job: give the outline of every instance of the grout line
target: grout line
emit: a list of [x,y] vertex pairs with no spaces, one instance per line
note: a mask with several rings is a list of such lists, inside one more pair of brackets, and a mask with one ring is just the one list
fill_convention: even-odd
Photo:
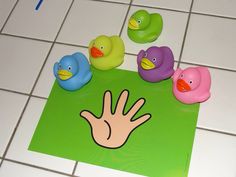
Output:
[[70,46],[79,47],[88,49],[88,46],[81,45],[77,44],[73,44],[62,42],[55,42],[56,44],[60,44]]
[[53,41],[41,39],[29,37],[17,35],[5,33],[1,33],[0,35],[5,36],[7,36],[19,38],[31,40],[42,42],[52,43]]
[[25,96],[29,96],[29,94],[27,93],[16,91],[8,89],[2,88],[0,88],[1,91],[12,92],[10,93],[20,94]]
[[183,13],[187,14],[185,13],[190,13],[187,11],[174,9],[168,8],[158,7],[148,6],[144,5],[132,4],[132,6],[137,7],[149,8],[152,9],[163,10],[175,12]]
[[17,0],[9,14],[2,27],[0,31],[1,34],[3,30],[7,23],[9,19],[12,14],[12,13],[16,7],[19,1],[20,0]]
[[[27,96],[31,96],[29,95],[31,94],[21,92],[8,89],[0,88],[0,91],[3,91],[13,93],[22,95]],[[31,95],[33,97],[42,99],[46,100],[49,98],[41,96],[37,95]]]
[[22,165],[38,169],[50,172],[55,173],[66,176],[73,177],[71,176],[73,175],[69,174],[62,172],[46,168],[30,164],[14,160],[10,159],[7,159],[6,157],[5,161],[6,161]]
[[3,159],[0,164],[0,168],[3,163],[5,159],[7,153],[12,142],[17,130],[22,119],[24,113],[28,105],[33,92],[35,88],[41,74],[44,67],[51,52],[57,38],[64,23],[75,0],[72,0],[72,1],[69,8],[68,9],[66,14],[61,25],[55,38],[54,41],[51,46],[48,53],[42,66],[37,77],[31,90],[29,96],[23,109],[20,116],[18,121],[11,136],[6,148],[3,155]]
[[0,35],[5,36],[7,36],[19,38],[30,40],[42,42],[51,43],[55,42],[53,43],[58,44],[59,44],[71,46],[86,48],[88,48],[88,46],[81,45],[77,44],[72,44],[64,42],[54,41],[56,42],[47,40],[35,38],[23,36],[10,34],[5,33],[1,33]]
[[236,70],[232,69],[223,68],[221,67],[217,67],[209,65],[200,64],[187,62],[181,61],[180,64],[185,64],[199,66],[203,66],[214,69],[225,71],[232,72],[236,72]]
[[78,163],[78,161],[76,161],[72,172],[72,176],[76,175],[75,174]]
[[211,129],[200,127],[196,127],[196,129],[202,130],[210,132],[214,132],[215,133],[227,135],[236,137],[236,134],[235,133],[231,133],[223,131],[222,131]]
[[193,6],[194,0],[192,0],[189,12],[186,26],[183,40],[180,53],[179,57],[179,61],[177,67],[178,69],[182,58],[182,56],[183,52],[186,39],[189,25],[191,16],[191,14]]
[[192,14],[199,15],[207,16],[211,17],[215,17],[220,18],[231,20],[236,20],[236,17],[232,17],[220,15],[210,14],[198,12],[192,12]]
[[49,98],[40,96],[35,95],[31,95],[31,97],[37,98],[41,99],[46,100]]
[[125,16],[124,21],[121,28],[119,35],[120,38],[122,33],[122,32],[126,22],[128,15],[130,11],[131,5],[133,0],[130,0],[130,2]]
[[69,7],[65,16],[59,29],[55,38],[53,42],[55,43],[63,26],[70,11],[73,5],[75,0],[72,0],[72,1]]
[[102,2],[114,4],[118,4],[127,5],[130,3],[120,2],[113,1],[103,0],[90,0],[88,1]]
[[137,56],[137,54],[136,54],[125,52],[126,55]]

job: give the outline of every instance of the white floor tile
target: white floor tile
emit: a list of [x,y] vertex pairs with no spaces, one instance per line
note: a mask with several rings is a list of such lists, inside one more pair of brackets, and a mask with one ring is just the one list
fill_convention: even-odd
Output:
[[6,156],[6,158],[30,164],[58,171],[67,173],[71,173],[73,169],[75,162],[71,160],[64,159],[35,152],[27,150],[38,122],[44,106],[46,102],[46,100],[42,100],[37,98],[31,98],[23,117],[21,122],[18,128],[11,145]]
[[102,34],[110,36],[111,35],[118,35],[121,29],[128,7],[128,5],[110,3],[95,1],[87,1],[77,0],[74,4],[62,29],[60,33],[57,41],[64,42],[72,44],[78,44],[88,46],[90,41]]
[[76,169],[75,175],[77,175],[83,177],[116,177],[141,177],[141,175],[138,175],[125,172],[111,169],[94,165],[92,165],[85,163],[79,162]]
[[140,9],[144,9],[144,8],[136,7],[131,7],[131,8],[122,33],[122,37],[124,41],[126,49],[126,52],[136,54],[142,49],[146,49],[145,50],[151,46],[167,46],[171,48],[173,52],[176,61],[180,60],[179,59],[180,52],[182,43],[187,21],[187,14],[183,13],[169,11],[153,9],[149,8],[145,8],[149,13],[158,13],[162,15],[163,21],[163,28],[162,32],[157,40],[151,43],[143,44],[138,44],[130,40],[127,34],[127,29],[128,21],[132,14],[136,11]]
[[193,12],[198,12],[208,14],[218,15],[223,16],[234,17],[234,18],[236,17],[236,13],[235,9],[236,5],[236,1],[234,0],[216,0],[218,1],[212,0],[195,0],[194,3],[193,8]]
[[153,7],[158,7],[172,9],[179,10],[188,11],[190,10],[191,0],[178,0],[178,2],[171,0],[157,0],[159,1],[148,0],[142,1],[144,0],[133,0],[133,4],[140,5],[148,6]]
[[235,89],[236,87],[236,73],[218,70],[212,69],[210,70],[212,77],[212,95],[209,101],[205,103],[201,104],[198,121],[198,126],[216,130],[223,131],[236,134],[236,101],[235,103],[236,97]]
[[206,131],[202,130],[196,130],[196,132],[193,149],[189,172],[189,177],[235,177],[236,175],[236,137]]
[[71,0],[62,0],[58,1],[58,0],[43,1],[38,11],[34,10],[39,0],[20,0],[17,6],[12,14],[3,31],[5,33],[36,38],[41,39],[49,40],[53,41],[59,29],[69,7],[71,3]]
[[2,168],[1,166],[0,175],[2,177],[37,177],[67,177],[65,176],[60,174],[47,171],[31,167],[15,163],[6,161],[4,161]]
[[4,88],[22,92],[30,92],[42,65],[45,59],[50,48],[51,44],[32,40],[28,40],[19,38],[4,36],[0,35],[0,80],[1,80],[0,84],[0,88]]
[[3,154],[9,141],[15,127],[20,117],[21,113],[22,112],[28,97],[23,95],[12,93],[5,91],[0,91],[0,137],[0,156],[3,156]]
[[183,53],[183,57],[182,61],[184,61],[220,67],[232,69],[236,69],[235,51],[236,47],[236,37],[235,33],[236,29],[236,21],[227,19],[206,16],[198,15],[192,15],[191,18],[188,31]]
[[[200,108],[198,117],[198,121],[197,126],[210,129],[227,132],[236,134],[236,121],[235,117],[236,113],[235,107],[236,109],[236,94],[235,90],[236,86],[236,73],[221,70],[213,69],[209,69],[209,70],[211,74],[212,81],[211,90],[211,97],[205,102],[200,104]],[[182,68],[186,68],[193,65],[187,65],[181,64],[180,67]]]
[[81,52],[88,57],[88,51],[86,48],[82,48],[70,46],[63,45],[59,44],[55,44],[52,50],[45,66],[41,74],[37,84],[34,90],[33,94],[38,96],[47,97],[49,96],[51,89],[55,80],[55,78],[53,74],[53,69],[54,63],[59,61],[62,57],[66,55],[70,55],[76,52]]
[[6,0],[8,1],[4,0],[0,0],[0,29],[2,28],[7,18],[11,11],[14,6],[14,5],[16,2],[16,0]]

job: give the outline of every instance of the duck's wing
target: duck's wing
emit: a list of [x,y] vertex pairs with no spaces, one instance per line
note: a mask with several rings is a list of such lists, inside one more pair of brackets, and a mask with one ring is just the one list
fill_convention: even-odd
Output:
[[163,53],[165,69],[166,69],[168,70],[173,68],[174,66],[174,56],[171,49],[169,47],[163,46],[164,47],[160,47],[160,48]]
[[146,39],[148,42],[152,42],[156,40],[158,37],[160,35],[154,32],[149,34],[148,35]]
[[92,72],[86,72],[88,73],[84,76],[83,81],[84,84],[90,81],[92,77]]
[[137,64],[140,64],[143,57],[145,53],[145,52],[146,51],[142,50],[138,53],[137,58]]
[[57,76],[58,70],[58,64],[60,63],[56,62],[54,65],[53,70],[54,75],[57,79],[58,78],[58,74]]
[[173,69],[166,71],[163,75],[162,73],[162,78],[165,79],[169,78],[174,74],[174,70]]

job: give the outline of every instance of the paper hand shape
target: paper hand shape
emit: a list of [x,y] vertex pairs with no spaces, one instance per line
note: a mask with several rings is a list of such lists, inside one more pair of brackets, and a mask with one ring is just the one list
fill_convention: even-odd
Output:
[[106,91],[103,98],[103,111],[101,117],[97,117],[89,111],[85,110],[81,111],[80,115],[87,120],[91,127],[92,131],[92,135],[95,142],[99,145],[103,147],[110,148],[118,148],[124,145],[132,131],[150,119],[151,115],[149,114],[145,114],[134,120],[132,120],[136,113],[141,109],[145,102],[145,99],[141,98],[136,101],[126,114],[124,112],[125,107],[129,94],[128,90],[124,90],[120,95],[118,100],[116,106],[114,113],[112,113],[112,95],[110,91]]

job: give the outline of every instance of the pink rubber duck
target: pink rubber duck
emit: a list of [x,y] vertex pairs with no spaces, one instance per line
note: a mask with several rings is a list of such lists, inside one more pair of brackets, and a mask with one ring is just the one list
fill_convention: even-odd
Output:
[[173,93],[177,99],[183,103],[187,104],[191,104],[199,102],[203,102],[207,100],[210,96],[211,77],[210,74],[209,70],[205,67],[190,67],[183,70],[179,68],[177,69],[172,77],[173,81]]

